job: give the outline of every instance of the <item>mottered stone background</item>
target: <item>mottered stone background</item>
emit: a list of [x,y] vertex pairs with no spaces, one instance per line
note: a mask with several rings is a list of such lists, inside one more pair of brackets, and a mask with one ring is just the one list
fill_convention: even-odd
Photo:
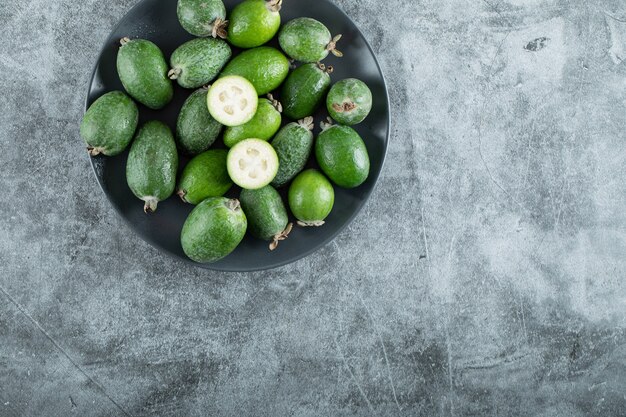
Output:
[[620,0],[336,0],[372,43],[389,83],[394,127],[381,181],[362,214],[335,241],[308,258],[277,270],[247,274],[213,273],[172,260],[143,242],[122,223],[98,188],[77,131],[91,70],[103,40],[135,0],[0,1],[0,173],[0,416],[473,416],[626,416],[626,4]]

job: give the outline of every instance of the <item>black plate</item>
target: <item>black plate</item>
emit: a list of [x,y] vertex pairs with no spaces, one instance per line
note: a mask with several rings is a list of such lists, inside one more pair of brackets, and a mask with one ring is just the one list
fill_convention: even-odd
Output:
[[[315,18],[327,25],[333,35],[340,33],[344,35],[337,47],[345,54],[341,59],[330,55],[323,63],[334,66],[333,81],[354,77],[365,81],[372,90],[374,101],[371,114],[363,123],[355,127],[366,143],[371,159],[371,174],[366,183],[356,189],[348,190],[335,187],[336,197],[334,208],[325,225],[319,228],[295,228],[288,240],[282,243],[276,251],[270,253],[267,243],[248,236],[232,254],[217,263],[197,265],[210,269],[226,271],[250,271],[274,268],[303,258],[329,242],[350,223],[362,208],[372,191],[381,171],[386,152],[390,126],[389,102],[385,81],[372,49],[349,17],[328,0],[286,0],[281,11],[283,22],[302,16]],[[143,214],[143,203],[134,196],[127,185],[125,175],[127,152],[115,157],[92,157],[93,169],[104,192],[118,212],[143,239],[167,253],[190,262],[183,252],[180,242],[180,230],[193,206],[184,204],[175,196],[159,204],[157,212],[150,215]],[[131,9],[112,32],[106,42],[95,67],[86,104],[87,107],[105,92],[123,89],[116,71],[116,57],[120,38],[125,37],[149,39],[157,44],[168,58],[177,47],[193,37],[182,29],[176,17],[176,0],[143,0]],[[164,121],[173,129],[180,108],[191,91],[176,87],[174,100],[164,110],[154,111],[140,105],[140,125],[149,120],[158,119]],[[325,110],[315,115],[316,134],[320,132],[319,123],[328,116]],[[239,0],[225,0],[226,9],[231,10]],[[232,189],[227,196],[236,198],[240,190]],[[180,165],[182,170],[188,159],[181,157]],[[270,44],[277,47],[278,43],[274,39]],[[215,147],[224,147],[219,140]],[[315,160],[309,163],[315,167]],[[287,190],[281,190],[284,196]]]

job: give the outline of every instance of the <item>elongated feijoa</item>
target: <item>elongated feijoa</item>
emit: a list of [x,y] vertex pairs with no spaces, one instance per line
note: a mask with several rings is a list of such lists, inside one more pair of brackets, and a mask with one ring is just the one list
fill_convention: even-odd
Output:
[[248,221],[248,229],[253,236],[263,240],[270,241],[270,250],[275,250],[280,242],[286,239],[291,231],[293,225],[289,223],[287,211],[280,195],[270,184],[264,187],[256,190],[242,190],[240,197],[241,204]]
[[209,89],[207,100],[208,109],[213,118],[225,126],[238,126],[246,123],[252,119],[257,111],[258,101],[258,95],[254,87],[249,81],[242,77],[238,76],[227,76],[217,80]]
[[330,213],[334,205],[334,190],[332,185],[324,175],[315,169],[310,169],[304,171],[297,176],[290,186],[288,196],[290,209],[293,214],[298,220],[298,225],[303,226],[322,226]]
[[177,187],[177,193],[184,202],[196,205],[210,197],[221,197],[232,187],[233,183],[230,178],[227,171],[226,164],[228,151],[223,149],[205,151],[195,157],[186,165]]
[[230,177],[234,183],[245,189],[258,189],[270,184],[275,177],[277,172],[279,163],[276,153],[270,144],[265,141],[252,138],[240,142],[230,149],[227,160],[227,167]]
[[229,17],[228,40],[233,45],[242,48],[253,48],[264,44],[273,38],[280,28],[281,18],[279,13],[282,5],[282,0],[244,0],[233,9]]
[[277,154],[279,162],[279,166],[277,174],[272,183],[273,186],[280,187],[286,184],[294,178],[297,174],[303,170],[310,156],[313,147],[314,139],[312,131],[313,127],[313,117],[308,117],[302,120],[288,124],[280,130],[271,143]]
[[199,38],[187,42],[176,49],[172,55],[170,61],[171,69],[168,73],[169,78],[177,81],[180,86],[184,88],[197,88],[207,84],[217,76],[231,57],[231,50],[229,45],[224,41],[220,39],[208,38]]
[[126,167],[127,182],[134,195],[145,202],[144,211],[148,213],[153,212],[157,209],[157,204],[171,196],[175,187],[178,164],[178,157],[174,138],[169,128],[160,121],[149,121],[141,128],[131,146]]
[[225,130],[223,139],[226,146],[230,148],[241,141],[252,137],[266,141],[272,138],[276,133],[280,127],[282,119],[281,114],[282,106],[278,101],[273,99],[271,93],[268,99],[259,99],[257,110],[253,118],[245,124],[239,126],[229,127]]
[[344,55],[336,49],[337,42],[341,39],[341,35],[338,35],[333,38],[330,32],[326,26],[320,22],[311,18],[304,17],[293,19],[284,25],[279,34],[279,42],[282,49],[287,55],[293,59],[306,63],[319,62],[326,58],[330,52],[339,57]]
[[328,94],[326,103],[328,112],[332,118],[340,124],[351,126],[362,122],[370,113],[372,106],[372,94],[368,86],[360,80],[351,78],[340,81],[333,85]]
[[322,170],[336,185],[346,188],[354,188],[360,185],[367,180],[369,174],[370,164],[368,152],[365,144],[362,139],[356,131],[348,126],[336,125],[322,124],[324,130],[317,138],[315,146],[316,159]]
[[232,200],[220,197],[206,199],[194,208],[184,224],[181,234],[181,244],[186,255],[191,259],[200,263],[210,263],[215,262],[225,257],[235,250],[244,237],[247,227],[247,220],[238,200]]
[[117,69],[120,80],[129,95],[139,102],[152,109],[161,109],[173,99],[173,88],[171,80],[167,76],[168,66],[160,49],[153,43],[147,40],[123,38],[117,56]]
[[280,51],[274,48],[266,46],[262,46],[242,52],[230,61],[223,70],[222,76],[237,75],[245,78],[253,84],[258,95],[264,95],[278,88],[286,78],[289,72],[289,61]]
[[208,92],[206,88],[201,88],[190,95],[185,102],[182,107],[177,120],[176,133],[178,145],[182,152],[189,155],[196,155],[209,149],[213,144],[219,135],[223,126],[210,115],[207,106],[207,96]]
[[179,0],[177,6],[177,14],[180,24],[186,31],[195,36],[204,37],[208,36],[226,38],[227,34],[226,29],[227,25],[226,18],[226,9],[222,0]]
[[138,109],[132,99],[122,92],[114,91],[105,94],[97,99],[89,108],[83,117],[80,129],[81,136],[87,145],[89,154],[93,156],[101,154],[108,156],[116,156],[125,150],[133,138],[138,122]]
[[288,117],[294,120],[298,120],[313,115],[320,106],[324,99],[330,87],[331,82],[330,75],[333,71],[333,66],[326,67],[324,64],[314,63],[302,65],[290,74],[283,85],[281,92],[281,101],[283,105],[283,113]]

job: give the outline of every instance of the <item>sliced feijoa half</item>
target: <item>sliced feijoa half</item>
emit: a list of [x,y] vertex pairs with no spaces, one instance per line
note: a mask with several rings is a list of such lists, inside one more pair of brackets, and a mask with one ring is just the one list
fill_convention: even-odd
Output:
[[242,77],[238,76],[227,76],[219,79],[210,87],[207,98],[207,103],[209,111],[215,120],[226,126],[238,126],[248,122],[253,118],[256,112],[258,104],[258,96],[254,87],[249,81]]
[[240,142],[233,147],[229,152],[227,160],[227,167],[229,175],[235,184],[245,189],[255,190],[263,187],[271,183],[277,174],[279,163],[276,152],[270,144],[260,139],[251,138]]

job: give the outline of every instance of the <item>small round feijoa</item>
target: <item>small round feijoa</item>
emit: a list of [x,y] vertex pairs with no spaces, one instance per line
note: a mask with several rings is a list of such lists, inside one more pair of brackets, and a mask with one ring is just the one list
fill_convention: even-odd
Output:
[[288,198],[291,211],[298,220],[298,225],[303,226],[322,226],[330,213],[334,205],[334,190],[332,185],[324,175],[315,169],[310,169],[304,171],[297,176],[292,183],[289,189]]
[[333,38],[327,27],[322,23],[314,19],[305,17],[301,17],[292,20],[283,26],[279,34],[279,43],[284,52],[293,59],[299,61],[306,63],[319,62],[326,58],[330,52],[339,57],[344,55],[336,49],[337,42],[341,39],[341,35],[338,35]]
[[275,177],[278,170],[279,163],[277,155],[272,146],[264,140],[252,138],[240,142],[230,149],[228,154],[227,165],[228,173],[235,184],[245,189],[258,189],[270,184]]
[[281,18],[279,13],[282,5],[282,0],[245,0],[234,7],[229,17],[228,38],[229,42],[236,47],[245,48],[253,48],[264,44],[273,38],[280,28]]
[[248,122],[253,118],[257,110],[258,102],[258,95],[253,85],[247,80],[240,76],[227,76],[217,80],[209,89],[207,97],[207,103],[209,111],[213,118],[225,126],[238,126]]
[[326,103],[328,112],[333,119],[339,123],[344,125],[351,126],[362,122],[369,114],[372,108],[372,94],[369,88],[363,81],[352,78],[348,78],[340,81],[333,85],[328,94]]
[[369,155],[365,143],[356,131],[350,127],[339,125],[327,125],[323,124],[324,130],[318,135],[315,145],[315,152],[317,161],[324,173],[337,185],[344,188],[353,188],[357,187],[365,182],[369,176],[370,164]]
[[177,14],[180,24],[186,31],[195,36],[202,37],[212,36],[217,37],[226,38],[226,9],[222,0],[178,0],[177,9]]
[[275,48],[267,46],[263,46],[244,51],[232,59],[225,67],[222,72],[221,76],[237,75],[245,78],[252,83],[258,95],[264,95],[273,91],[281,85],[288,75],[290,66],[288,59],[282,52]]

